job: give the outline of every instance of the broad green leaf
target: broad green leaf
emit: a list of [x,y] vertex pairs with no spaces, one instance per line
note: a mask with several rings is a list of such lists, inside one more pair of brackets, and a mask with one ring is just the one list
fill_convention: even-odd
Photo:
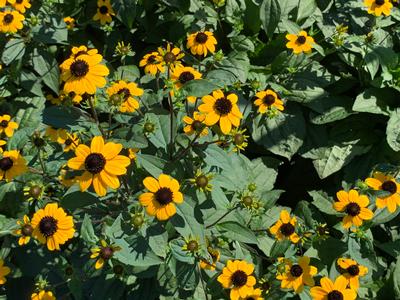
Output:
[[386,88],[382,89],[374,88],[369,88],[362,93],[358,95],[354,103],[353,108],[354,111],[362,112],[366,112],[374,114],[378,114],[389,115],[392,110],[391,105],[395,104],[398,96],[396,90]]
[[79,186],[75,185],[68,189],[68,190],[64,196],[61,200],[61,205],[62,207],[67,209],[72,210],[83,207],[92,205],[96,203],[99,201],[96,195],[95,194],[87,192],[81,192]]
[[59,76],[60,72],[57,61],[55,60],[53,56],[48,53],[48,52],[41,49],[35,48],[34,51],[32,60],[34,69],[41,77],[44,83],[57,94],[59,93],[59,83],[60,79]]
[[92,223],[89,215],[87,214],[85,214],[82,224],[80,234],[81,238],[85,241],[90,244],[96,244],[98,240],[98,237],[95,235]]
[[204,79],[198,79],[196,80],[192,80],[184,84],[182,88],[185,92],[186,91],[187,95],[192,96],[201,97],[209,94],[213,91],[221,88],[221,87],[208,80]]
[[275,0],[263,0],[260,7],[260,19],[262,23],[264,29],[268,36],[272,36],[277,26],[280,21],[281,14],[281,10],[280,6],[279,1]]
[[395,109],[390,115],[389,122],[388,120],[386,131],[386,139],[391,148],[395,151],[400,151],[400,109]]
[[289,240],[283,240],[281,241],[275,241],[270,251],[270,256],[275,258],[283,256],[284,254],[288,249],[291,245],[291,241]]
[[257,238],[253,232],[249,229],[238,223],[229,221],[230,222],[225,222],[217,224],[216,226],[219,231],[224,233],[224,236],[228,236],[227,237],[240,242],[248,243],[253,244],[257,244]]
[[22,58],[25,52],[25,44],[23,39],[17,39],[10,39],[6,44],[2,53],[1,59],[4,64],[7,65],[11,64],[13,61]]
[[321,211],[327,214],[332,215],[340,215],[333,207],[333,203],[330,199],[330,198],[325,192],[321,191],[311,191],[307,193],[313,198],[313,200],[312,204],[318,208]]
[[127,28],[131,29],[136,16],[136,12],[137,0],[115,0],[113,3],[113,7],[115,8],[117,16]]

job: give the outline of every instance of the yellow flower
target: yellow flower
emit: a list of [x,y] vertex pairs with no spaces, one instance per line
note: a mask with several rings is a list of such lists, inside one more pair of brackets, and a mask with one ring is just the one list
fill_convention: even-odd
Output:
[[220,259],[220,252],[217,250],[210,247],[208,247],[207,250],[212,260],[211,262],[207,261],[208,260],[201,259],[199,264],[201,269],[209,270],[214,271],[216,268],[216,264]]
[[380,172],[376,172],[373,174],[373,178],[368,178],[364,181],[368,186],[376,190],[384,191],[389,193],[390,195],[377,197],[376,202],[376,207],[381,208],[387,207],[390,213],[396,212],[397,206],[400,206],[400,184],[396,182],[395,178],[392,176],[384,174]]
[[73,92],[80,95],[86,93],[91,94],[95,94],[97,86],[100,88],[105,86],[106,82],[105,76],[109,74],[108,68],[104,65],[100,64],[102,60],[102,56],[99,54],[92,55],[86,54],[80,54],[74,58],[70,58],[63,62],[61,66],[60,66],[62,70],[61,79],[65,82],[64,89],[67,93]]
[[159,47],[158,50],[159,53],[162,57],[165,63],[171,67],[171,68],[175,68],[179,66],[180,66],[181,68],[182,64],[180,60],[184,57],[184,53],[178,48],[174,46],[171,50],[171,44],[168,43],[166,49]]
[[326,300],[330,299],[351,300],[355,300],[357,296],[356,292],[351,289],[347,289],[347,280],[342,277],[338,277],[334,282],[327,277],[323,277],[320,281],[320,286],[312,287],[310,293],[314,300]]
[[211,179],[214,177],[213,174],[205,174],[199,169],[197,169],[195,174],[194,177],[194,178],[189,179],[189,182],[197,188],[203,192],[208,192],[212,190],[212,186],[210,183]]
[[4,132],[7,137],[12,137],[15,129],[16,129],[20,126],[15,122],[9,120],[11,120],[11,116],[9,115],[3,115],[1,116],[0,117],[0,133],[2,133]]
[[[120,108],[120,112],[134,112],[139,108],[139,104],[138,100],[134,97],[142,96],[144,92],[143,89],[138,88],[137,84],[132,82],[129,83],[122,80],[120,80],[107,89],[107,93],[109,98],[112,102],[117,102],[118,104],[122,101]],[[117,98],[117,101],[113,101],[114,98]]]
[[293,264],[289,259],[281,259],[285,264],[285,271],[282,273],[277,275],[276,278],[281,281],[281,289],[293,289],[296,294],[301,293],[304,289],[304,285],[310,286],[314,286],[315,284],[313,277],[317,274],[317,268],[309,265],[310,261],[310,257],[305,256],[298,258],[297,264]]
[[97,4],[98,8],[96,13],[93,17],[94,22],[95,21],[100,21],[101,25],[105,25],[107,23],[111,23],[112,19],[112,18],[115,14],[109,0],[99,0]]
[[15,231],[14,234],[16,234],[20,236],[18,242],[19,245],[21,246],[26,244],[29,243],[30,240],[33,232],[33,228],[31,224],[30,225],[30,220],[28,216],[26,215],[25,214],[22,221],[18,220],[17,223],[20,227],[20,228]]
[[2,153],[2,157],[0,160],[0,180],[4,179],[8,182],[12,180],[13,178],[22,174],[26,172],[28,169],[26,165],[26,161],[22,156],[17,150],[11,150],[9,151],[5,151]]
[[137,148],[131,148],[129,149],[128,150],[128,156],[131,160],[135,160],[137,159],[137,155],[136,154],[141,150]]
[[240,124],[240,120],[243,116],[238,107],[237,103],[238,99],[237,95],[231,93],[226,96],[224,94],[221,90],[216,90],[211,95],[207,95],[202,98],[203,103],[199,106],[198,110],[206,115],[206,117],[204,122],[207,126],[211,126],[219,122],[220,128],[223,134],[227,134],[232,130],[232,125],[238,127]]
[[208,135],[208,129],[206,125],[204,123],[205,117],[206,116],[197,112],[194,112],[193,117],[193,119],[188,116],[184,116],[183,121],[187,124],[184,128],[184,132],[189,136],[194,134],[195,133],[201,135],[199,136],[204,136]]
[[[192,80],[194,80],[201,79],[202,75],[202,74],[194,69],[195,68],[189,67],[177,66],[173,71],[171,75],[171,79],[174,83],[175,88],[178,90],[186,83]],[[188,96],[187,99],[190,103],[195,103],[197,97],[193,96]]]
[[270,109],[275,108],[280,111],[284,111],[283,101],[279,99],[278,95],[273,91],[269,89],[255,93],[257,98],[254,102],[255,105],[258,106],[258,112],[262,114],[266,113],[266,111]]
[[17,11],[10,10],[6,9],[5,11],[1,12],[0,13],[0,31],[4,33],[16,33],[18,30],[23,28],[23,21],[25,17]]
[[339,212],[345,212],[347,215],[343,219],[343,227],[348,228],[353,225],[358,227],[362,225],[363,220],[371,220],[373,217],[373,212],[367,208],[369,204],[369,198],[365,195],[359,195],[356,190],[351,190],[347,192],[343,190],[336,193],[338,201],[333,204],[334,209]]
[[217,41],[213,35],[213,33],[209,31],[205,31],[203,32],[198,32],[191,34],[187,37],[187,42],[186,47],[190,50],[193,55],[200,55],[207,56],[208,50],[211,54],[215,52],[215,47],[217,43]]
[[48,250],[52,251],[56,250],[60,250],[60,245],[64,244],[73,237],[75,231],[74,226],[74,222],[72,216],[68,216],[62,208],[58,207],[58,203],[49,203],[43,208],[35,212],[31,221],[31,224],[33,228],[33,237],[37,239],[40,243],[45,244],[46,242]]
[[183,202],[183,194],[179,191],[180,187],[179,182],[175,179],[165,174],[161,174],[158,179],[158,180],[152,177],[146,177],[143,181],[144,186],[150,191],[139,196],[139,201],[142,206],[146,207],[146,212],[151,216],[156,216],[158,220],[162,221],[168,219],[176,214],[176,210],[175,203],[179,204]]
[[112,245],[108,245],[105,240],[100,240],[101,245],[100,247],[92,248],[91,250],[91,254],[90,258],[97,258],[95,265],[95,269],[101,269],[104,265],[105,262],[112,258],[115,252],[120,250],[122,249],[118,246]]
[[15,1],[12,5],[15,9],[22,13],[24,13],[26,12],[26,8],[30,8],[31,7],[31,3],[30,5],[29,0],[15,0]]
[[75,26],[75,19],[69,16],[67,17],[66,17],[63,19],[67,26],[68,31],[69,30],[72,30]]
[[45,193],[45,186],[40,182],[30,181],[23,189],[24,195],[27,199],[27,201],[31,201],[40,200],[43,196]]
[[75,157],[68,160],[68,167],[75,170],[84,170],[83,174],[76,178],[80,185],[81,191],[86,191],[93,182],[94,191],[100,196],[104,196],[107,192],[107,187],[111,187],[113,190],[119,188],[120,184],[119,180],[117,176],[126,174],[130,161],[128,157],[122,155],[118,155],[122,149],[122,145],[111,142],[105,144],[103,137],[97,136],[92,139],[90,148],[84,144],[80,144],[75,150]]
[[293,49],[293,53],[295,54],[299,54],[303,52],[306,53],[311,53],[314,43],[314,39],[310,36],[308,36],[307,32],[303,31],[300,31],[297,35],[295,34],[288,34],[286,35],[286,39],[290,41],[285,46],[289,49]]
[[153,52],[146,54],[139,63],[139,66],[144,68],[145,73],[152,74],[150,75],[155,75],[159,72],[164,72],[165,70],[165,63],[162,56],[160,56],[158,52]]
[[6,266],[4,266],[4,262],[3,259],[0,259],[0,285],[3,285],[7,281],[5,277],[7,275],[11,272],[10,268]]
[[221,276],[220,274],[217,280],[222,284],[223,288],[230,288],[230,300],[238,300],[241,296],[241,298],[245,298],[253,292],[253,287],[256,283],[256,279],[252,274],[254,271],[254,265],[245,261],[237,260],[233,261],[228,259],[226,267],[223,268]]
[[282,210],[280,213],[280,218],[269,230],[271,234],[275,235],[276,239],[280,241],[283,240],[288,239],[292,241],[293,243],[297,243],[300,239],[296,232],[295,231],[297,221],[295,216],[291,217],[287,210]]
[[262,297],[262,290],[259,288],[255,288],[257,289],[253,289],[253,291],[245,297],[244,298],[240,297],[239,300],[264,300],[264,297]]
[[351,289],[356,290],[359,288],[359,277],[361,276],[365,276],[368,272],[368,268],[364,266],[360,265],[354,260],[353,259],[339,258],[337,261],[337,263],[341,269],[341,273],[343,274],[338,277],[344,277],[346,280]]
[[247,139],[248,141],[249,136],[244,134],[246,131],[246,129],[238,130],[240,129],[234,128],[230,133],[234,147],[232,151],[235,152],[245,151],[245,149],[248,145]]
[[390,1],[391,0],[364,0],[364,4],[368,9],[368,13],[377,16],[381,16],[383,13],[385,16],[389,16],[393,5]]
[[0,140],[0,153],[3,153],[4,149],[3,151],[3,146],[6,145],[6,141],[2,140]]
[[56,298],[51,291],[41,290],[36,293],[33,293],[31,296],[31,300],[56,300]]
[[79,144],[79,139],[76,133],[70,134],[66,132],[61,133],[63,134],[59,134],[57,141],[59,144],[64,145],[64,152],[68,152],[72,150],[75,150],[76,148]]

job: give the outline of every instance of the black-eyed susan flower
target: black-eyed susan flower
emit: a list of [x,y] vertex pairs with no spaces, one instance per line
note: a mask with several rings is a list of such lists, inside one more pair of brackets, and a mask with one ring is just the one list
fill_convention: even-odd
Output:
[[115,13],[111,5],[110,0],[98,0],[97,5],[98,6],[96,14],[93,16],[93,20],[96,21],[100,21],[100,25],[104,25],[107,23],[111,23],[112,19],[112,16],[115,16]]
[[18,243],[21,246],[26,244],[29,243],[30,240],[33,233],[33,228],[30,222],[30,220],[28,216],[26,215],[24,215],[23,220],[17,220],[17,225],[20,227],[13,233],[19,236]]
[[381,16],[382,14],[386,16],[389,16],[393,5],[390,0],[364,0],[364,4],[368,9],[368,13],[377,16]]
[[162,221],[168,219],[176,214],[176,209],[175,204],[179,204],[183,202],[183,195],[180,191],[180,187],[179,182],[175,179],[165,174],[161,174],[158,179],[158,180],[152,177],[146,177],[143,181],[144,186],[150,191],[139,195],[139,201],[142,206],[146,207],[146,212],[151,216],[156,216],[158,220]]
[[17,11],[6,9],[5,11],[1,12],[0,13],[0,31],[4,33],[15,33],[19,30],[23,28],[23,20],[25,19],[24,15],[23,15]]
[[340,276],[344,277],[347,281],[347,283],[350,287],[350,288],[354,290],[358,290],[359,286],[359,278],[366,275],[368,272],[368,268],[357,263],[355,260],[346,258],[340,258],[336,261],[339,267],[341,272]]
[[52,291],[40,290],[31,294],[31,300],[56,300],[56,298],[53,293]]
[[[174,83],[175,88],[178,90],[186,83],[193,80],[201,79],[202,75],[202,74],[194,69],[195,68],[189,67],[177,66],[173,71],[171,75],[171,79]],[[190,103],[195,103],[197,97],[193,96],[188,96],[187,99]]]
[[69,58],[62,63],[61,68],[62,68],[61,79],[65,82],[64,89],[67,93],[73,92],[80,95],[85,93],[90,94],[95,94],[97,88],[105,87],[106,81],[105,76],[109,75],[109,70],[106,66],[101,64],[102,58],[100,54],[91,55],[87,54],[82,54],[73,58]]
[[135,97],[142,96],[144,92],[143,89],[139,88],[136,83],[120,80],[120,81],[114,83],[107,89],[107,93],[111,102],[120,106],[119,110],[122,112],[132,112],[136,111],[139,107],[139,102]]
[[183,120],[186,125],[184,128],[184,132],[189,136],[195,134],[200,136],[204,136],[208,135],[208,130],[207,126],[204,122],[206,116],[197,112],[194,112],[193,117],[194,118],[192,118],[188,116],[184,116]]
[[295,233],[297,220],[295,216],[291,217],[288,211],[283,209],[280,213],[280,218],[269,230],[271,234],[275,235],[276,239],[280,241],[283,240],[288,239],[294,243],[298,243],[300,239],[296,232]]
[[150,74],[154,76],[159,72],[164,72],[165,70],[165,63],[162,56],[160,56],[158,52],[152,52],[147,54],[146,54],[139,63],[139,66],[144,68],[145,73]]
[[[96,60],[102,60],[102,56],[99,54],[97,49],[93,48],[88,48],[84,45],[79,45],[81,46],[73,46],[71,50],[70,58],[75,59],[76,59],[81,55],[85,55],[94,56]],[[68,67],[65,67],[65,60],[60,66],[61,70],[68,69]]]
[[389,194],[386,196],[381,196],[377,197],[376,202],[376,206],[379,208],[383,208],[387,207],[390,213],[396,212],[397,206],[400,206],[400,184],[396,182],[395,178],[392,176],[384,174],[380,172],[374,172],[373,176],[372,178],[368,178],[364,181],[368,186],[375,190],[383,191]]
[[189,179],[189,182],[198,189],[202,191],[203,192],[208,192],[212,190],[212,186],[210,183],[210,182],[214,176],[211,173],[207,174],[203,173],[200,169],[197,169],[195,174],[194,178]]
[[119,41],[117,44],[116,48],[115,46],[115,51],[114,56],[118,56],[122,58],[126,57],[127,56],[134,56],[134,51],[133,53],[131,45],[130,43],[126,43],[126,45],[124,41]]
[[4,153],[2,152],[4,151],[3,146],[6,145],[7,142],[3,140],[0,140],[0,153]]
[[211,258],[211,261],[209,261],[205,259],[201,259],[199,263],[201,269],[214,271],[216,269],[216,265],[217,263],[220,259],[220,251],[209,246],[208,248],[207,246],[207,251]]
[[128,157],[119,154],[122,149],[122,145],[117,143],[109,142],[105,144],[102,136],[97,136],[92,139],[90,148],[84,144],[80,144],[75,150],[75,157],[68,160],[68,167],[74,170],[83,170],[84,172],[81,176],[77,177],[81,190],[82,191],[86,191],[92,183],[95,191],[99,196],[104,196],[107,192],[107,186],[115,189],[119,188],[120,182],[117,176],[126,174],[130,161]]
[[343,227],[348,228],[353,225],[357,227],[361,226],[364,220],[371,220],[373,217],[373,212],[367,208],[369,204],[369,198],[365,195],[359,195],[357,190],[352,189],[348,192],[343,190],[336,193],[338,201],[333,204],[334,209],[339,212],[344,212],[347,214],[343,219]]
[[198,110],[206,115],[206,117],[204,122],[207,126],[211,126],[219,122],[220,129],[223,134],[227,134],[232,130],[232,125],[236,127],[240,126],[240,121],[243,116],[239,109],[237,104],[238,98],[236,94],[230,93],[225,96],[221,90],[217,90],[213,92],[212,91],[212,95],[207,95],[202,98],[203,103],[199,106]]
[[313,47],[315,43],[313,38],[310,35],[309,37],[306,31],[300,31],[297,35],[295,34],[288,34],[287,33],[286,38],[289,42],[287,42],[286,47],[289,49],[293,49],[293,53],[295,54],[306,53],[311,53]]
[[65,131],[63,131],[59,133],[57,140],[58,143],[63,146],[63,151],[66,152],[72,151],[76,149],[76,148],[79,144],[80,141],[78,136],[75,132],[71,134]]
[[257,98],[254,102],[255,105],[258,106],[258,112],[262,114],[264,114],[269,110],[274,108],[280,111],[284,110],[283,102],[273,90],[267,89],[268,90],[257,92],[256,95]]
[[4,266],[4,262],[3,259],[0,258],[0,285],[2,285],[6,283],[7,279],[4,277],[7,276],[11,271],[10,267]]
[[166,49],[161,47],[158,48],[158,53],[162,56],[164,61],[166,65],[173,69],[179,66],[182,66],[181,60],[184,56],[184,54],[179,47],[171,47],[171,43],[167,43],[167,47]]
[[238,260],[232,261],[233,260],[228,260],[226,267],[223,268],[222,274],[218,276],[217,280],[221,283],[223,287],[227,289],[231,289],[230,294],[230,300],[238,300],[241,296],[241,298],[245,298],[253,292],[253,287],[256,283],[256,279],[252,274],[254,271],[254,265],[245,261]]
[[207,52],[214,53],[215,51],[215,46],[217,45],[217,41],[214,36],[212,32],[208,31],[201,32],[201,31],[188,35],[187,40],[186,47],[190,50],[193,55],[200,55],[207,56]]
[[286,289],[293,289],[296,294],[301,293],[304,289],[304,285],[310,286],[314,286],[315,284],[313,277],[317,274],[317,268],[310,265],[310,258],[306,256],[298,257],[297,263],[293,263],[290,259],[279,259],[285,264],[285,268],[284,272],[277,274],[276,278],[281,281],[281,288]]
[[11,116],[6,114],[7,115],[4,115],[0,116],[0,133],[4,133],[7,137],[12,137],[15,129],[17,129],[19,125],[15,122],[11,121]]
[[63,19],[66,24],[68,30],[70,30],[74,29],[75,25],[75,19],[69,16],[68,17],[64,17]]
[[31,223],[32,227],[34,228],[33,233],[33,237],[43,244],[47,244],[47,248],[51,251],[60,250],[60,245],[64,244],[73,237],[75,231],[74,226],[74,222],[72,216],[68,216],[64,210],[55,203],[49,203],[43,208],[36,211],[32,218]]
[[11,181],[14,177],[18,176],[24,173],[28,170],[26,163],[26,161],[20,153],[16,150],[12,150],[8,151],[4,151],[2,154],[2,158],[0,160],[0,180],[1,180],[5,179],[7,182]]
[[31,7],[31,3],[30,5],[29,0],[15,0],[15,1],[12,5],[14,9],[15,9],[21,13],[25,13],[27,8],[29,8]]
[[319,223],[316,225],[315,232],[318,238],[323,239],[325,239],[329,237],[330,232],[328,227],[326,223]]
[[244,134],[246,131],[246,129],[238,130],[240,129],[234,128],[230,133],[230,134],[234,147],[232,151],[235,152],[237,152],[244,151],[248,144],[247,139],[248,141],[249,136]]
[[200,242],[198,237],[195,237],[189,236],[189,238],[184,238],[185,242],[183,246],[182,245],[182,250],[188,252],[193,255],[197,254],[200,249]]
[[66,91],[62,90],[61,90],[59,95],[55,95],[51,94],[46,95],[46,99],[55,105],[63,105],[70,104],[71,102],[74,104],[79,104],[82,100],[83,99],[81,95],[76,94],[75,92],[71,92],[67,93]]
[[342,277],[338,277],[334,282],[327,277],[323,277],[320,281],[320,286],[316,286],[311,288],[310,293],[313,299],[314,300],[355,300],[357,296],[356,292],[354,290],[347,288],[347,280]]
[[45,187],[43,184],[43,183],[36,181],[30,181],[23,189],[24,196],[26,197],[27,201],[32,201],[41,199],[43,196],[45,191]]
[[101,240],[100,242],[101,246],[100,247],[96,247],[91,249],[91,254],[90,258],[95,259],[97,259],[95,265],[95,269],[101,269],[107,261],[109,261],[113,256],[115,252],[120,250],[122,249],[118,246],[114,245],[109,245],[105,240]]
[[264,297],[262,295],[262,290],[259,288],[255,288],[257,289],[253,289],[251,293],[250,293],[245,297],[244,298],[240,297],[239,300],[264,300]]

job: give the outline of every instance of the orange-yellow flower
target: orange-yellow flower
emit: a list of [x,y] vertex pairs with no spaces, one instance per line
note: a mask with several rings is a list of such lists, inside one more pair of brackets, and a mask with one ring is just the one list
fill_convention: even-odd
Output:
[[313,38],[310,36],[308,36],[307,32],[303,31],[300,31],[297,35],[295,34],[288,34],[287,33],[286,38],[289,42],[287,42],[286,47],[289,49],[293,49],[293,53],[295,54],[299,54],[303,52],[306,53],[311,53],[313,47],[315,43]]

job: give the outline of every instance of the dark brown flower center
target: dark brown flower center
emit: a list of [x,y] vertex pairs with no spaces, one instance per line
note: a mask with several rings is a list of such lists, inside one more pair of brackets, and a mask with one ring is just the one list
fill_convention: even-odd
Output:
[[85,160],[85,166],[86,170],[93,174],[95,174],[100,173],[103,169],[106,163],[106,160],[102,154],[98,153],[92,153],[88,155]]
[[247,282],[247,280],[248,276],[247,275],[244,271],[238,270],[231,275],[231,279],[232,283],[235,287],[240,287],[246,284]]
[[164,56],[164,61],[167,63],[174,63],[176,60],[176,56],[175,54],[171,52],[167,52]]
[[358,275],[360,270],[359,269],[358,265],[351,265],[351,266],[347,268],[347,272],[352,276],[356,276]]
[[110,247],[106,246],[108,247],[102,247],[100,251],[100,257],[107,260],[108,259],[109,259],[113,256],[114,250]]
[[20,4],[24,1],[22,0],[16,0],[17,5],[18,4]]
[[346,210],[345,210],[348,215],[353,216],[353,217],[358,215],[359,214],[361,209],[359,205],[356,203],[352,202],[350,203],[346,206]]
[[73,75],[77,77],[82,77],[86,75],[89,71],[89,66],[87,62],[83,60],[79,59],[71,63],[70,70],[72,74]]
[[301,45],[305,43],[306,41],[306,37],[304,36],[298,36],[297,41],[296,39],[296,43]]
[[99,8],[99,12],[104,15],[105,14],[109,13],[108,12],[108,7],[104,5],[100,7]]
[[130,91],[128,88],[123,88],[119,90],[118,93],[120,96],[122,93],[125,100],[127,99],[131,96]]
[[237,145],[241,145],[245,142],[245,138],[243,134],[235,134],[234,139],[234,144]]
[[0,159],[0,168],[2,171],[6,171],[12,168],[13,164],[13,162],[11,158],[7,157],[2,157],[4,158]]
[[327,298],[329,300],[342,300],[344,299],[343,294],[339,291],[336,290],[332,290],[332,291],[328,293]]
[[7,127],[9,123],[10,122],[6,120],[2,120],[0,123],[0,126],[3,128],[7,128]]
[[12,22],[14,18],[14,16],[10,13],[8,13],[4,15],[3,19],[3,23],[7,25],[11,23],[12,23]]
[[287,237],[291,235],[295,232],[295,227],[290,223],[286,223],[282,224],[280,228],[280,232],[285,236]]
[[182,72],[179,77],[179,81],[181,84],[185,84],[185,83],[194,79],[195,78],[193,74],[191,72],[187,71],[183,72]]
[[43,236],[47,238],[48,237],[52,236],[56,232],[58,228],[57,225],[58,221],[54,218],[51,216],[44,216],[39,223],[39,229]]
[[155,64],[157,63],[156,56],[154,55],[150,55],[147,59],[147,63],[150,64]]
[[42,188],[40,186],[34,185],[36,186],[32,186],[29,191],[30,196],[36,199],[40,196],[42,192]]
[[191,125],[192,129],[196,131],[197,132],[201,131],[204,127],[205,125],[200,121],[196,120],[195,119]]
[[33,232],[33,227],[31,225],[27,224],[26,224],[22,226],[21,231],[24,236],[31,236]]
[[214,110],[219,114],[223,116],[229,114],[231,111],[233,106],[232,105],[231,101],[224,97],[225,98],[221,98],[217,99],[214,105]]
[[71,145],[73,141],[71,141],[73,140],[69,138],[65,140],[65,145],[67,146]]
[[204,32],[200,32],[196,34],[195,40],[196,42],[202,44],[207,43],[205,42],[209,39],[208,38],[207,34],[203,33]]
[[296,264],[294,266],[293,264],[291,268],[290,269],[290,274],[294,277],[299,277],[303,274],[303,270],[301,266]]
[[380,6],[384,4],[386,2],[383,0],[377,0],[375,1],[376,5]]
[[275,101],[275,97],[273,95],[269,94],[267,95],[263,98],[263,102],[264,104],[270,106],[268,105],[272,105]]
[[396,193],[397,191],[397,187],[396,183],[390,180],[383,182],[382,187],[381,185],[382,190],[386,191],[392,194]]
[[192,240],[187,244],[187,247],[188,251],[193,252],[197,251],[198,250],[198,246],[199,246],[197,242],[198,241]]
[[208,183],[208,179],[207,176],[203,175],[201,175],[197,177],[195,181],[197,186],[201,188],[202,188],[206,187]]
[[156,201],[162,205],[165,205],[173,201],[173,195],[172,191],[168,188],[167,187],[163,187],[159,189],[155,194]]

